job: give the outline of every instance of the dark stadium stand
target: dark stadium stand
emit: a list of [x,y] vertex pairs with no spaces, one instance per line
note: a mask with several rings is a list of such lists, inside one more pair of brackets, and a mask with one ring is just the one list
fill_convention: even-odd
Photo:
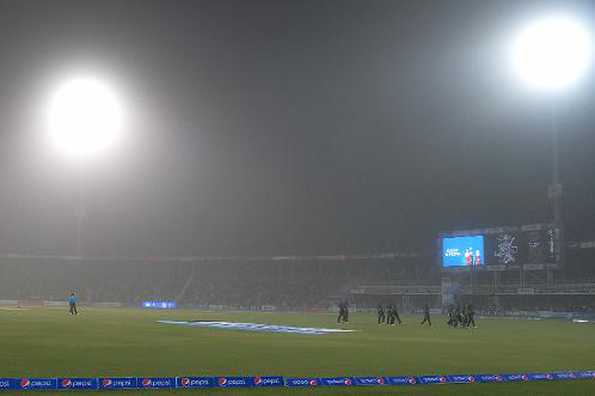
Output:
[[70,290],[77,290],[83,303],[113,302],[138,307],[144,300],[175,300],[181,305],[200,307],[228,307],[234,309],[261,309],[298,310],[327,309],[333,307],[339,299],[349,298],[357,307],[373,307],[380,301],[395,303],[403,309],[416,310],[426,303],[437,309],[444,306],[450,298],[463,302],[472,302],[479,309],[488,306],[555,309],[593,310],[592,297],[595,292],[595,248],[588,243],[570,243],[567,265],[548,278],[545,271],[533,270],[494,272],[489,271],[449,273],[442,273],[435,257],[428,255],[326,256],[318,259],[301,257],[200,259],[191,258],[133,259],[82,259],[71,257],[39,257],[5,256],[0,259],[0,299],[26,300],[31,298],[62,301]]

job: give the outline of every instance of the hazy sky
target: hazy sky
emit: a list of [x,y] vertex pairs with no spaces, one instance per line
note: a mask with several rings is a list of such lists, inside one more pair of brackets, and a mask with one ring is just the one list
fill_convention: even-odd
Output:
[[[44,1],[0,0],[0,253],[73,254],[78,191],[85,191],[84,252],[92,255],[289,254],[323,254],[431,248],[438,231],[547,221],[551,217],[546,192],[551,173],[549,124],[550,98],[527,91],[512,77],[503,48],[521,22],[549,10],[569,9],[595,27],[595,6],[588,2],[461,1],[246,1]],[[63,160],[46,145],[41,115],[47,95],[59,80],[80,72],[102,75],[122,94],[130,119],[128,134],[114,152],[80,163]],[[571,234],[590,239],[595,231],[595,76],[593,72],[557,100],[565,213]]]

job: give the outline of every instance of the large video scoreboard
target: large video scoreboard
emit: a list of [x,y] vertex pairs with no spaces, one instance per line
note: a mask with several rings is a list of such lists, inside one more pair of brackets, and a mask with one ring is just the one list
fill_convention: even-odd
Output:
[[491,270],[498,270],[517,269],[521,265],[528,269],[543,269],[546,265],[559,264],[559,231],[551,224],[534,224],[517,227],[499,227],[451,232],[441,234],[439,238],[440,262],[443,269],[462,269],[467,268]]

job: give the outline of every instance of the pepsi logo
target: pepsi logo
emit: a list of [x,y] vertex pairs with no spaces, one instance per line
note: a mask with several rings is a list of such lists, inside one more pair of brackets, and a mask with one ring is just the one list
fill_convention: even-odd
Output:
[[261,385],[263,382],[262,378],[260,377],[255,377],[254,381],[255,385]]
[[475,381],[475,377],[471,376],[470,377],[469,375],[468,380],[470,383],[474,383]]
[[222,385],[226,385],[228,381],[227,378],[223,377],[220,377],[218,380],[219,385],[224,386]]
[[443,376],[439,377],[439,382],[441,383],[445,383],[447,382],[447,378]]
[[522,374],[521,377],[522,380],[524,381],[528,381],[528,376],[526,374]]
[[181,379],[181,385],[186,387],[190,385],[190,379],[186,377],[182,378]]
[[494,378],[496,378],[496,381],[501,382],[503,381],[503,377],[499,375],[498,375]]
[[142,381],[142,386],[146,386],[144,387],[150,386],[152,382],[151,379],[147,378],[144,378]]
[[21,388],[25,388],[29,387],[31,383],[30,379],[26,378],[22,378],[20,382],[20,386]]
[[549,380],[553,379],[553,376],[551,374],[547,373],[545,376],[545,378]]
[[416,384],[416,379],[414,377],[410,377],[409,379],[408,377],[408,383],[413,385]]
[[65,387],[70,387],[72,386],[72,382],[71,379],[66,378],[62,380],[62,386]]
[[377,383],[381,385],[385,384],[385,381],[383,377],[378,377],[377,379]]
[[348,378],[347,377],[344,381],[344,384],[348,386],[351,386],[352,384],[352,380]]
[[104,378],[102,381],[102,386],[105,387],[111,387],[113,383],[113,381],[112,380],[108,378]]
[[312,386],[316,386],[318,385],[318,381],[316,379],[313,379],[309,380],[309,385]]

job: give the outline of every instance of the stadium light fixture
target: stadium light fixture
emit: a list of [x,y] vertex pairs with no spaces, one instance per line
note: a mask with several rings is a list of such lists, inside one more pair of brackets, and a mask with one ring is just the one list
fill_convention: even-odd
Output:
[[[529,88],[539,92],[553,94],[566,90],[586,74],[591,64],[593,51],[591,33],[581,21],[568,15],[554,14],[536,20],[527,25],[518,32],[511,46],[511,61],[514,71]],[[550,125],[552,141],[552,181],[548,191],[548,196],[552,200],[553,220],[558,233],[560,263],[564,263],[565,241],[561,205],[562,188],[559,172],[559,151],[557,119],[555,103],[558,97],[551,95],[551,120]],[[552,275],[548,269],[548,280]]]
[[592,53],[592,42],[590,33],[584,25],[574,18],[564,15],[555,15],[539,19],[529,24],[520,30],[512,44],[512,63],[514,71],[529,87],[541,91],[552,92],[561,90],[571,85],[585,74],[590,64]]
[[121,134],[124,122],[123,107],[116,93],[108,84],[94,77],[76,77],[62,83],[50,98],[47,110],[47,120],[50,140],[62,153],[75,157],[83,157],[95,154],[102,151],[115,142]]
[[[59,85],[49,99],[46,110],[46,118],[48,130],[48,136],[51,143],[63,155],[77,160],[79,165],[86,165],[86,160],[103,152],[115,144],[122,134],[125,122],[125,116],[122,104],[118,96],[109,84],[93,76],[75,76]],[[83,166],[79,166],[78,199],[76,215],[76,256],[83,257],[83,234],[85,211],[83,180],[85,176],[82,171]]]

